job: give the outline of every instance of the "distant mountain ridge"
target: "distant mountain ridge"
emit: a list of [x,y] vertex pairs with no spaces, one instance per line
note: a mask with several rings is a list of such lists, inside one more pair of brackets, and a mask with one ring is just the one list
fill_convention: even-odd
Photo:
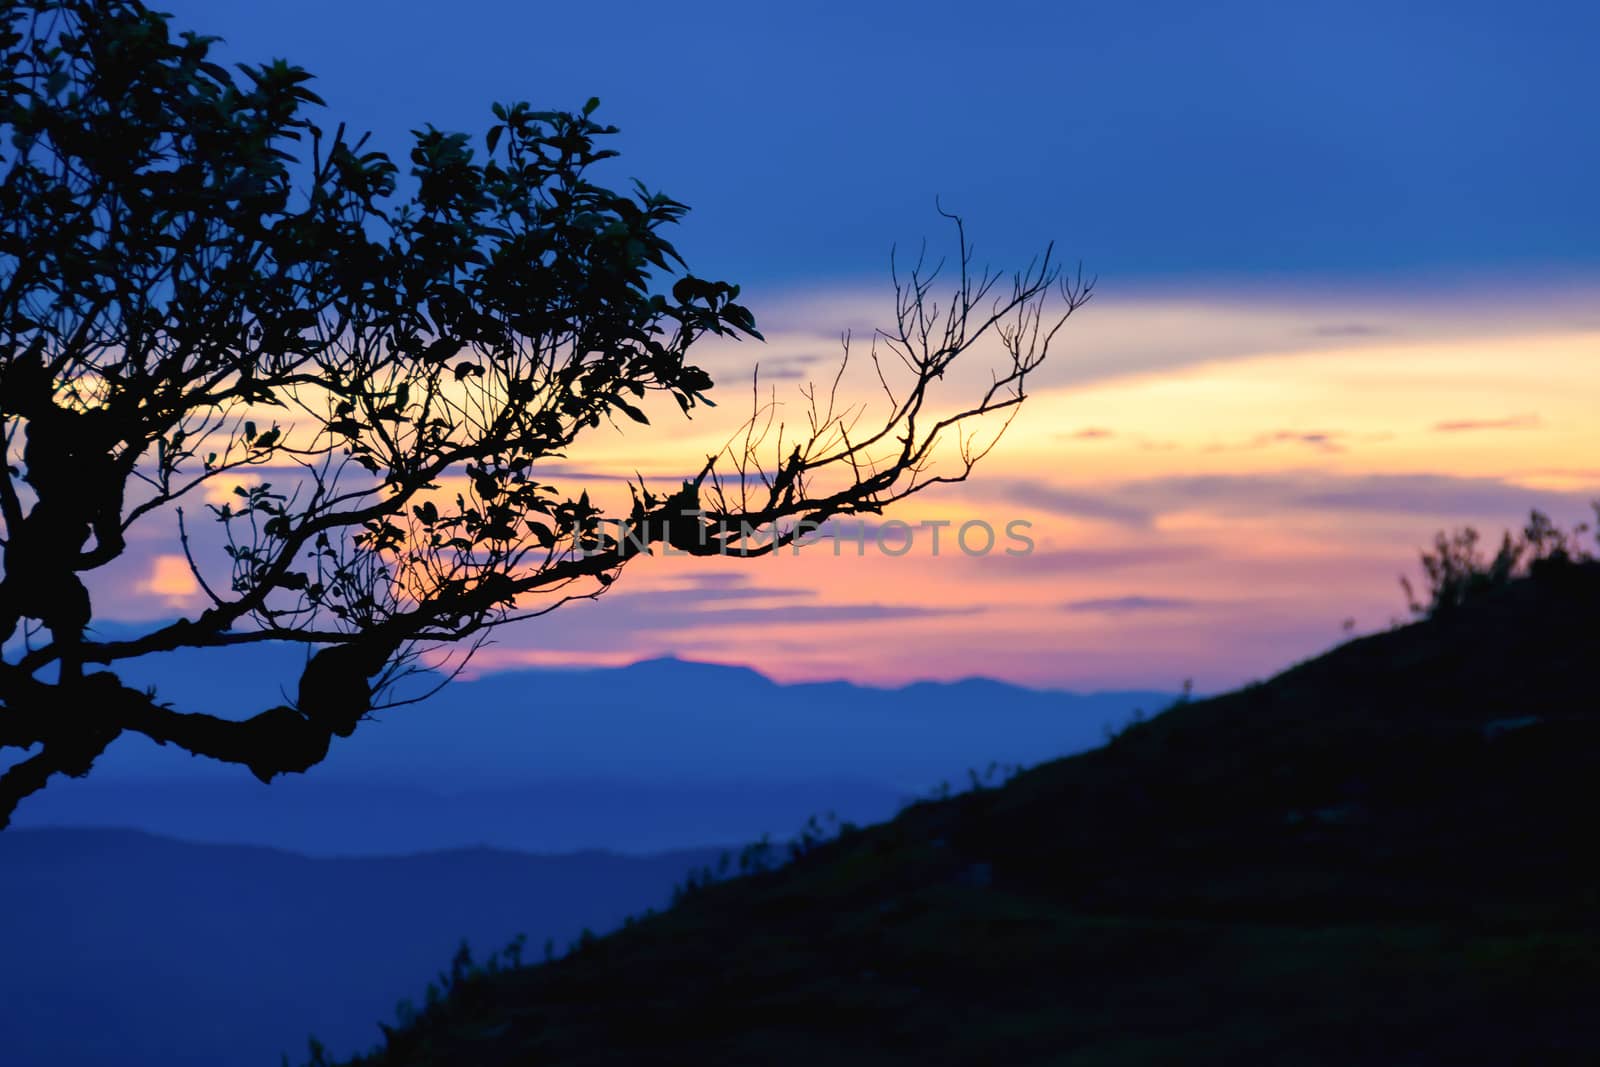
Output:
[[535,782],[526,786],[440,792],[418,786],[325,782],[314,776],[277,781],[272,785],[207,777],[197,781],[71,782],[42,795],[14,821],[17,827],[135,828],[191,842],[264,846],[320,857],[386,856],[416,851],[490,847],[529,852],[566,852],[598,848],[629,854],[644,854],[717,842],[744,843],[768,834],[780,840],[798,831],[808,818],[831,813],[861,823],[888,818],[915,797],[899,790],[865,783],[822,780],[794,783],[645,783],[593,780]]
[[[127,826],[194,840],[266,844],[320,855],[363,854],[485,844],[536,851],[600,847],[636,852],[792,834],[812,814],[868,823],[890,817],[905,802],[947,784],[957,788],[995,764],[1031,764],[1096,745],[1140,708],[1149,713],[1171,703],[1171,695],[1145,691],[1084,694],[1029,689],[984,679],[877,689],[839,681],[781,685],[748,668],[658,658],[622,668],[518,670],[452,683],[425,703],[379,712],[305,776],[289,775],[264,787],[241,768],[218,764],[130,736],[116,741],[86,781],[58,780],[19,809],[16,826]],[[244,715],[283,698],[275,689],[293,679],[303,650],[248,645],[223,660],[184,652],[129,663],[128,682],[151,685],[180,708]]]
[[125,830],[12,830],[0,834],[0,1029],[5,1067],[268,1067],[304,1056],[311,1033],[339,1053],[365,1049],[380,1036],[374,1020],[391,1017],[399,999],[420,997],[423,982],[445,964],[464,938],[481,956],[526,933],[528,959],[541,958],[548,937],[560,952],[585,929],[606,931],[628,915],[663,906],[690,869],[715,862],[721,851],[709,848],[629,857],[594,851],[546,856],[479,848],[359,859],[314,859],[284,851],[245,846],[194,845]]
[[[1173,699],[1169,693],[1145,690],[1082,693],[1028,688],[988,679],[916,683],[891,689],[839,681],[780,684],[749,668],[659,657],[618,668],[545,668],[502,671],[451,683],[424,702],[375,713],[350,739],[341,739],[311,775],[323,781],[384,781],[449,791],[472,785],[521,785],[533,780],[594,778],[657,782],[845,779],[873,781],[913,792],[931,788],[943,777],[962,776],[974,762],[1034,762],[1096,743],[1138,708],[1150,713]],[[264,645],[229,650],[226,656],[184,650],[127,662],[128,684],[149,685],[180,708],[243,716],[286,698],[305,654],[298,648]],[[238,769],[221,767],[129,737],[119,740],[97,765],[96,778],[129,779],[191,772],[197,764],[237,778]],[[414,679],[407,692],[425,692],[431,679]]]

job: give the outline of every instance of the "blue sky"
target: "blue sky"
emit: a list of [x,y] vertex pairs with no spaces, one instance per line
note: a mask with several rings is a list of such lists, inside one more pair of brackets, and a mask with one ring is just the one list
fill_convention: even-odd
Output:
[[181,24],[227,37],[230,59],[284,56],[316,73],[333,117],[376,132],[379,146],[403,151],[406,130],[422,123],[480,131],[491,101],[522,98],[544,107],[578,107],[591,94],[603,99],[602,117],[622,127],[615,178],[638,177],[693,206],[678,241],[698,270],[765,287],[881,279],[890,245],[942,236],[933,198],[968,216],[981,253],[1007,264],[1052,238],[1114,287],[1199,281],[1233,286],[1332,279],[1387,285],[1405,279],[1587,274],[1600,263],[1593,59],[1600,12],[1589,4],[1373,3],[606,4],[389,0],[178,0],[166,4]]

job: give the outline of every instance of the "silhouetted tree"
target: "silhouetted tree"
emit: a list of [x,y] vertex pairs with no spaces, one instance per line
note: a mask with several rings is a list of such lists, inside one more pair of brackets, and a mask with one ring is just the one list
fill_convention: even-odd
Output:
[[[662,232],[686,207],[641,185],[621,194],[590,181],[591,165],[610,156],[591,101],[577,114],[498,105],[479,155],[465,134],[416,130],[407,182],[392,159],[308,117],[320,105],[305,71],[280,61],[228,71],[208,57],[212,39],[181,32],[134,0],[34,0],[6,5],[0,18],[0,395],[7,463],[0,475],[5,574],[0,589],[0,748],[21,750],[0,779],[0,822],[54,773],[81,775],[124,730],[248,768],[261,780],[311,767],[385,697],[426,648],[471,642],[486,629],[604,591],[629,559],[665,542],[693,554],[765,555],[833,516],[872,513],[934,483],[964,479],[1005,426],[1064,319],[1090,295],[1045,255],[1015,276],[975,273],[963,231],[952,300],[942,310],[929,299],[937,267],[896,278],[896,329],[875,336],[871,355],[889,406],[871,425],[833,389],[810,390],[806,430],[796,438],[759,400],[745,432],[669,493],[636,486],[630,511],[613,517],[541,480],[541,465],[615,417],[646,424],[645,394],[668,393],[686,415],[704,401],[712,379],[686,357],[699,337],[760,337],[736,286],[691,275]],[[174,708],[118,679],[117,664],[148,654],[270,641],[301,642],[309,652],[294,701],[242,720]],[[167,521],[210,606],[127,640],[97,640],[85,575],[123,556],[134,525]],[[930,394],[952,363],[988,335],[1007,353],[990,380],[955,406],[936,405]],[[220,482],[235,498],[208,507],[226,542],[226,574],[206,567],[186,504]],[[936,470],[936,446],[954,439],[956,460]],[[626,536],[605,536],[608,517],[628,522]],[[270,481],[237,477],[245,467],[270,472]]]
[[[1591,563],[1596,559],[1584,544],[1584,536],[1592,530],[1589,524],[1580,524],[1570,531],[1564,530],[1538,509],[1534,509],[1519,536],[1505,530],[1493,558],[1479,551],[1480,533],[1471,525],[1449,533],[1442,531],[1435,534],[1433,551],[1421,551],[1420,558],[1425,583],[1424,596],[1419,597],[1409,578],[1401,575],[1400,582],[1412,614],[1433,619],[1453,613],[1467,603],[1529,575],[1570,573],[1572,565]],[[1600,501],[1595,501],[1596,528],[1600,530]]]

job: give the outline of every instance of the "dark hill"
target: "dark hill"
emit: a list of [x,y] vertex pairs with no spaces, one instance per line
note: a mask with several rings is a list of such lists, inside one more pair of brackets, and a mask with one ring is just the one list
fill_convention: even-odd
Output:
[[1252,688],[1175,707],[1095,751],[1042,766],[1004,785],[915,806],[889,824],[847,833],[777,870],[694,890],[676,908],[589,944],[550,966],[462,974],[443,1003],[396,1033],[367,1064],[1060,1064],[1544,1064],[1600,1062],[1600,891],[1588,865],[1600,834],[1600,718],[1593,667],[1600,661],[1600,567],[1590,565],[1515,583],[1444,617],[1354,641]]

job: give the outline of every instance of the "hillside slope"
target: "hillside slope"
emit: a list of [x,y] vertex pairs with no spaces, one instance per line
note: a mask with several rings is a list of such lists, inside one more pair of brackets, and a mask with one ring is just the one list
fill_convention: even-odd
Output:
[[1038,767],[1003,786],[915,806],[891,823],[846,834],[775,871],[696,889],[675,908],[592,943],[549,966],[462,974],[443,1003],[393,1034],[367,1064],[827,1063],[832,1064],[1469,1064],[1597,1062],[1600,1034],[1590,1000],[1600,985],[1600,895],[1586,862],[1600,833],[1600,716],[1592,672],[1600,646],[1600,568],[1590,566],[1513,584],[1447,618],[1356,640],[1258,686],[1173,708],[1093,752]]

